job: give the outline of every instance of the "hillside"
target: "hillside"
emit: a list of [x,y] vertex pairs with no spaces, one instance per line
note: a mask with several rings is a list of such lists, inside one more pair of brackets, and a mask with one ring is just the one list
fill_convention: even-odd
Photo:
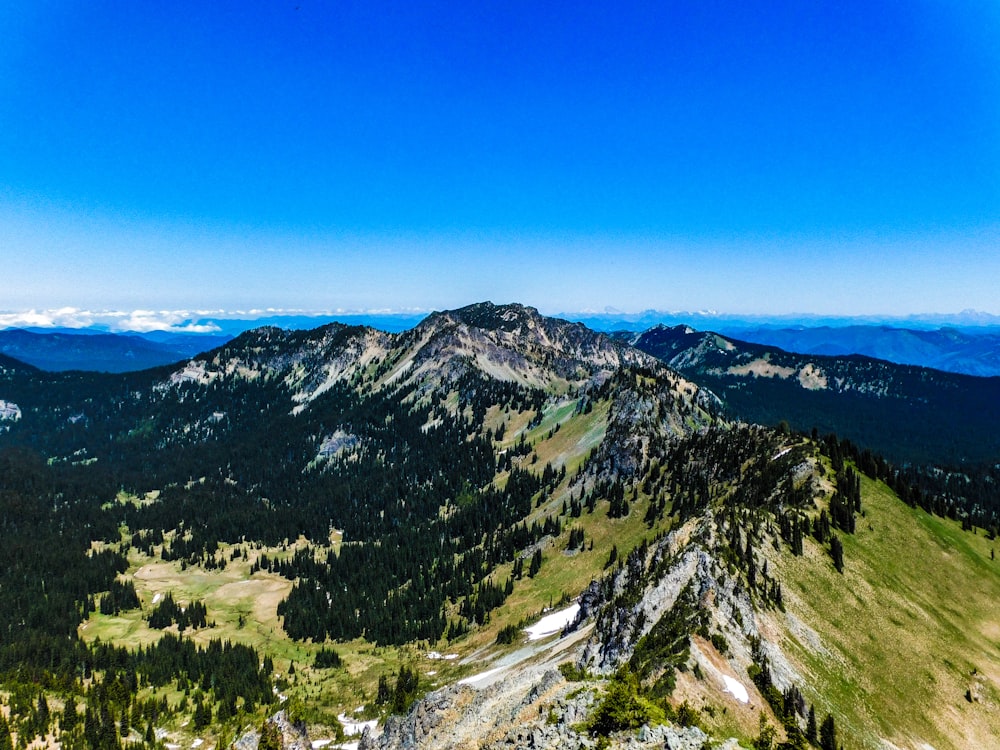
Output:
[[[739,431],[700,438],[731,488],[679,513],[673,530],[638,548],[582,594],[580,612],[565,634],[528,664],[500,670],[500,678],[451,687],[432,694],[403,719],[390,721],[384,733],[362,741],[362,748],[435,747],[591,747],[604,738],[621,747],[700,747],[711,738],[757,747],[765,734],[784,747],[825,746],[825,736],[848,748],[968,748],[989,746],[1000,729],[1000,657],[994,648],[991,603],[1000,592],[1000,569],[993,559],[993,541],[901,503],[883,484],[862,476],[858,484],[860,507],[850,524],[836,508],[843,496],[835,486],[849,483],[849,466],[835,484],[825,446],[804,442],[784,447],[773,433]],[[843,550],[842,572],[830,550],[835,537]],[[747,504],[747,483],[758,501]],[[831,517],[842,519],[822,532]]]
[[775,425],[784,420],[796,430],[808,432],[815,428],[822,434],[832,432],[867,447],[898,463],[943,465],[994,464],[1000,455],[1000,437],[994,427],[1000,415],[1000,378],[981,378],[855,356],[832,356],[796,354],[682,326],[655,327],[639,334],[618,334],[619,338],[654,356],[716,394],[727,404],[730,415],[747,421]]
[[[436,313],[402,334],[334,323],[308,332],[260,328],[182,364],[128,374],[48,373],[12,365],[0,371],[0,399],[18,405],[20,415],[0,435],[0,519],[5,541],[0,570],[0,675],[15,735],[81,746],[228,744],[282,708],[320,741],[374,724],[365,746],[522,746],[536,730],[538,743],[627,744],[630,731],[662,746],[667,736],[699,748],[706,735],[747,743],[758,735],[762,695],[776,706],[763,711],[774,726],[806,725],[807,712],[777,709],[775,689],[835,720],[849,748],[914,737],[941,749],[995,730],[996,657],[976,634],[996,583],[983,538],[900,503],[883,485],[852,472],[863,465],[904,490],[897,474],[834,439],[822,441],[722,420],[719,399],[661,361],[626,343],[519,305],[482,304]],[[881,631],[901,636],[910,612],[934,626],[911,649],[935,685],[907,684],[890,696],[875,667],[893,656],[874,640]],[[864,579],[885,618],[838,620],[833,611]],[[904,541],[948,545],[951,565],[918,564]],[[906,720],[903,706],[934,694],[944,713]],[[959,650],[947,665],[933,664],[933,651],[947,637]],[[973,702],[949,702],[969,665]],[[833,571],[833,538],[842,540],[844,573]],[[962,591],[973,599],[959,612],[948,599]],[[737,683],[749,691],[747,706],[732,699]],[[818,661],[809,649],[819,641],[832,658]],[[579,611],[572,636],[556,634]],[[866,644],[863,660],[848,653],[854,642]],[[523,630],[533,625],[544,634],[527,642]],[[812,596],[815,581],[824,582],[825,599]]]

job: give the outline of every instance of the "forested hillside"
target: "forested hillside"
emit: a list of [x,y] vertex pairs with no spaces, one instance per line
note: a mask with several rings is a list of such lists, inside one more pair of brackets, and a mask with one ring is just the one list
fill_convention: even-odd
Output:
[[[17,406],[17,417],[0,421],[0,523],[5,541],[0,579],[0,673],[15,737],[97,748],[214,738],[224,744],[282,705],[335,736],[353,724],[343,714],[361,704],[361,717],[373,720],[404,711],[424,692],[468,675],[488,654],[517,650],[522,628],[541,613],[584,593],[581,617],[596,617],[595,640],[575,668],[607,676],[627,663],[636,698],[660,707],[645,718],[669,720],[684,702],[682,676],[698,638],[745,643],[768,634],[700,614],[704,592],[690,591],[672,621],[655,605],[638,619],[631,608],[687,553],[678,544],[698,541],[720,587],[747,600],[743,617],[784,607],[783,560],[821,549],[834,570],[850,569],[852,546],[840,540],[865,522],[861,485],[878,479],[909,503],[994,534],[987,505],[973,515],[955,500],[953,484],[935,490],[850,442],[732,423],[721,418],[721,401],[647,353],[581,326],[543,317],[531,308],[485,304],[432,315],[411,331],[397,334],[335,324],[310,331],[255,330],[181,365],[125,374],[46,373],[5,360],[0,371],[0,400]],[[851,707],[824,696],[802,673],[793,685],[831,716],[851,716]],[[703,720],[704,727],[748,739],[753,728],[740,721]],[[614,722],[593,725],[592,736],[608,737],[623,728]],[[760,693],[775,705],[765,679]]]
[[994,427],[1000,417],[1000,378],[963,375],[857,356],[834,356],[793,354],[774,347],[749,343],[683,326],[669,327],[657,326],[639,334],[622,333],[616,336],[655,356],[714,392],[726,403],[730,416],[757,423],[776,425],[783,420],[799,431],[835,432],[899,464],[968,466],[992,465],[1000,454],[1000,437]]

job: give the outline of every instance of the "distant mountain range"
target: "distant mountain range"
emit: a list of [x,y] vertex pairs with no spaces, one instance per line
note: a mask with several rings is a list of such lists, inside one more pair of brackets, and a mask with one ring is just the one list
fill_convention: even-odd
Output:
[[1000,318],[979,313],[894,320],[890,323],[859,318],[818,317],[814,318],[744,317],[706,313],[680,313],[672,314],[650,312],[637,315],[599,314],[570,317],[593,329],[606,332],[625,331],[636,333],[656,327],[686,325],[698,330],[708,330],[739,340],[779,348],[789,352],[838,356],[857,354],[893,362],[986,377],[1000,375]]
[[854,325],[845,327],[745,328],[726,329],[725,333],[744,341],[767,345],[802,354],[839,355],[860,354],[901,364],[917,365],[952,372],[981,376],[1000,376],[1000,332],[992,329],[973,333],[955,328],[942,328],[935,330],[921,330],[883,326]]
[[230,340],[232,336],[189,335],[158,332],[149,334],[118,334],[62,330],[38,332],[24,329],[0,330],[0,353],[47,371],[63,371],[76,370],[117,373],[141,370],[181,361],[202,352],[218,347]]
[[[882,318],[822,316],[745,316],[705,312],[668,312],[651,310],[633,314],[615,312],[566,314],[559,316],[599,332],[629,331],[635,334],[657,326],[687,325],[697,330],[709,330],[735,339],[808,355],[863,355],[892,362],[986,377],[1000,375],[1000,317],[973,311],[952,315],[929,315],[890,319]],[[131,371],[178,361],[219,346],[249,329],[271,326],[287,330],[305,330],[333,322],[367,326],[393,333],[412,329],[428,316],[424,313],[298,313],[278,312],[260,317],[185,317],[178,327],[138,332],[116,330],[101,315],[93,315],[92,327],[18,327],[0,331],[0,351],[49,371],[76,369],[113,372]],[[25,336],[24,332],[36,334],[41,338]]]
[[969,333],[1000,332],[1000,316],[969,310],[954,314],[921,314],[902,316],[831,315],[797,314],[768,315],[764,314],[737,314],[712,311],[677,311],[647,310],[637,313],[627,313],[609,309],[603,312],[560,313],[560,317],[583,323],[595,331],[629,330],[637,332],[658,325],[689,325],[696,328],[730,333],[737,330],[767,329],[871,327],[883,326],[915,330],[935,330],[941,328],[954,328]]
[[[773,425],[785,420],[793,429],[836,433],[904,464],[992,462],[1000,455],[1000,444],[994,426],[1000,419],[1000,377],[982,377],[1000,372],[1000,334],[970,334],[952,329],[925,331],[873,326],[743,330],[746,341],[730,335],[698,331],[688,326],[655,326],[641,332],[615,332],[612,337],[658,358],[720,397],[731,415],[750,422]],[[184,362],[232,341],[228,335],[178,334],[167,332],[116,334],[63,329],[39,331],[14,329],[0,332],[0,353],[48,372],[77,370],[122,373]],[[407,331],[411,336],[424,329],[427,321],[448,316],[437,312]],[[496,309],[473,307],[462,314],[484,315]],[[912,364],[920,361],[935,362],[940,370]],[[881,354],[881,359],[855,354],[859,350]],[[302,325],[315,319],[305,318],[285,321]],[[979,376],[945,371],[945,366]],[[580,322],[565,330],[583,329]],[[273,327],[256,330],[288,331]]]

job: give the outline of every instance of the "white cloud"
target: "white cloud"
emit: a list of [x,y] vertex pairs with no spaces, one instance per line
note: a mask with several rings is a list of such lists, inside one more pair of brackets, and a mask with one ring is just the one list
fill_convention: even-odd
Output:
[[421,314],[428,312],[420,308],[344,309],[318,311],[314,310],[274,308],[238,310],[153,310],[141,309],[129,311],[113,310],[87,310],[71,307],[55,309],[0,312],[0,328],[56,328],[101,330],[119,333],[124,332],[144,333],[159,332],[198,334],[218,333],[223,331],[217,321],[234,320],[255,320],[263,318],[279,318],[285,316],[327,318],[338,316],[349,317],[353,316],[402,314],[406,315]]
[[178,333],[214,333],[221,330],[214,322],[197,320],[204,317],[201,312],[181,311],[151,311],[147,310],[125,311],[93,311],[67,307],[53,310],[32,310],[16,312],[0,312],[0,328],[26,327],[39,328],[98,329],[119,332],[142,332],[162,331]]

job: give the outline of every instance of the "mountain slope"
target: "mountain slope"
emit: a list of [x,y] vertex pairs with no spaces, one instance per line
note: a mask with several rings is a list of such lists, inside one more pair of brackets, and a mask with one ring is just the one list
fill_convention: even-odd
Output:
[[795,354],[681,326],[671,328],[656,327],[639,334],[620,334],[620,338],[655,356],[718,395],[734,415],[748,421],[775,425],[782,420],[801,431],[835,432],[901,463],[995,463],[1000,456],[1000,439],[994,427],[1000,416],[1000,378],[979,378],[853,356],[839,357]]
[[[666,464],[687,478],[715,475],[709,496],[680,504],[671,532],[637,548],[581,596],[579,613],[566,635],[522,665],[493,667],[501,676],[439,691],[361,743],[364,748],[556,747],[591,746],[603,736],[615,747],[701,747],[711,736],[715,746],[732,736],[749,748],[767,724],[788,747],[804,747],[805,736],[827,722],[844,748],[987,748],[1000,731],[1000,657],[995,648],[992,603],[1000,592],[1000,569],[991,556],[993,542],[901,503],[883,484],[862,476],[858,484],[860,507],[850,525],[837,507],[854,481],[846,469],[832,476],[824,447],[751,428],[707,432],[679,445]],[[810,527],[833,515],[854,532],[833,526],[820,541]],[[843,547],[843,573],[838,571],[830,551],[835,537]],[[794,529],[808,518],[802,537]]]
[[[712,421],[711,398],[649,356],[566,321],[545,320],[530,308],[484,304],[432,316],[415,330],[400,335],[335,324],[302,333],[260,328],[179,366],[118,375],[5,370],[0,377],[0,397],[18,403],[22,417],[0,436],[0,447],[15,463],[30,460],[52,481],[23,480],[37,501],[40,515],[57,529],[59,512],[103,531],[97,540],[120,584],[136,587],[127,607],[95,611],[95,594],[102,603],[118,597],[105,574],[64,592],[71,600],[45,663],[72,666],[81,657],[66,622],[84,620],[77,635],[97,649],[97,639],[132,648],[160,642],[162,633],[148,618],[168,593],[186,604],[204,595],[209,614],[191,636],[206,645],[222,637],[292,659],[312,656],[326,638],[404,648],[413,641],[447,642],[470,630],[470,638],[496,638],[486,626],[510,596],[533,612],[542,597],[532,568],[567,543],[571,476],[609,434],[629,436],[613,452],[623,469],[640,464],[651,440],[687,434]],[[0,583],[15,592],[31,586],[31,602],[60,579],[37,551],[23,560],[31,575]],[[603,531],[583,571],[565,569],[565,591],[579,592],[578,576],[596,572],[613,542]],[[374,669],[352,686],[337,677],[330,689],[352,704],[382,676]],[[246,577],[246,591],[268,592],[263,610],[238,593],[233,576]],[[24,614],[14,606],[5,612],[11,631]],[[3,517],[14,518],[20,495],[14,493]],[[66,512],[56,497],[81,497]],[[108,526],[131,531],[119,542]],[[66,547],[63,552],[83,556],[87,548]],[[640,518],[617,524],[640,528]]]

